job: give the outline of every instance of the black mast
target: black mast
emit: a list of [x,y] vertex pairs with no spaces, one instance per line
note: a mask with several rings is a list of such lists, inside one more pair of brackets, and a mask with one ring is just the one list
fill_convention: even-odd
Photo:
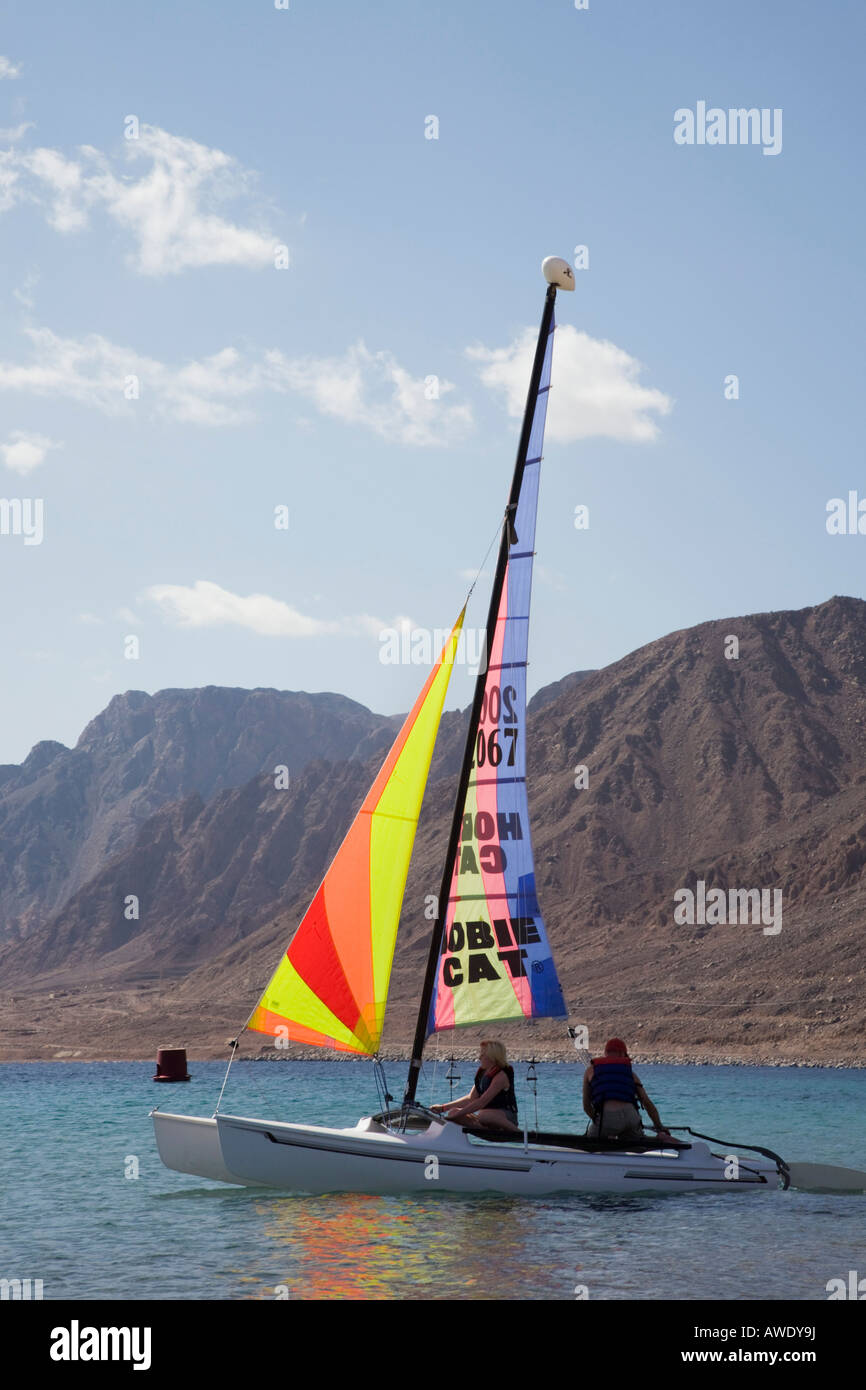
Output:
[[448,845],[437,905],[437,917],[432,934],[404,1100],[404,1105],[414,1102],[427,1032],[427,1021],[439,958],[454,864],[461,834],[463,809],[475,753],[475,746],[487,676],[487,665],[494,643],[496,626],[510,545],[518,540],[513,531],[513,523],[520,494],[538,393],[554,309],[556,286],[549,283],[539,332],[510,493],[505,515],[487,622],[484,667],[479,669],[456,796]]

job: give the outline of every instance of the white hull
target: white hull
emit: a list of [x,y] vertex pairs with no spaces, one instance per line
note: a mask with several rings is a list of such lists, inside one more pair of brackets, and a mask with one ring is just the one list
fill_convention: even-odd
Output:
[[246,1179],[232,1175],[223,1162],[216,1122],[214,1119],[182,1116],[156,1110],[151,1113],[161,1161],[170,1169],[217,1181],[239,1185],[252,1185]]
[[741,1158],[738,1179],[724,1177],[729,1165],[699,1140],[687,1148],[638,1152],[587,1152],[518,1142],[494,1144],[471,1138],[455,1125],[433,1123],[420,1132],[398,1133],[367,1117],[351,1128],[339,1129],[220,1115],[213,1120],[193,1120],[154,1113],[161,1156],[169,1167],[230,1183],[312,1193],[352,1191],[371,1194],[451,1192],[497,1192],[528,1196],[559,1192],[769,1191],[779,1186],[775,1163],[752,1155]]

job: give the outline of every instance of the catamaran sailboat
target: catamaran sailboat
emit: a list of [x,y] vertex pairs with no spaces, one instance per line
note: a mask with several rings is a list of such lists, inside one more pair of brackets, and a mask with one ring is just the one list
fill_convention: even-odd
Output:
[[[663,1134],[636,1143],[556,1133],[473,1130],[425,1108],[415,1098],[426,1039],[440,1030],[507,1020],[566,1016],[566,1008],[536,891],[526,788],[526,677],[530,596],[541,455],[551,377],[556,289],[573,290],[574,273],[566,261],[551,256],[542,265],[547,287],[512,483],[504,516],[486,630],[486,661],[479,667],[403,1103],[341,1129],[220,1113],[208,1119],[152,1112],[160,1155],[169,1168],[224,1182],[308,1192],[410,1193],[491,1191],[530,1195],[554,1192],[764,1190],[789,1185],[789,1166],[771,1150],[710,1140],[689,1130],[689,1139]],[[382,1032],[396,935],[419,812],[466,605],[246,1028],[282,1040],[376,1057]]]

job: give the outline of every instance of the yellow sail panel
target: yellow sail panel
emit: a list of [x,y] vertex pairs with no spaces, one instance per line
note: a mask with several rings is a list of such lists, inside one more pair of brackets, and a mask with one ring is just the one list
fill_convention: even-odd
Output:
[[413,707],[284,956],[247,1025],[252,1030],[289,1038],[304,1032],[303,1040],[372,1054],[377,1050],[381,1035],[398,923],[422,798],[464,616],[464,609]]
[[303,981],[285,955],[281,961],[248,1025],[251,1030],[283,1037],[287,1040],[305,1041],[295,1030],[294,1021],[303,1018],[301,1028],[315,1033],[328,1040],[324,1045],[334,1045],[340,1043],[353,1050],[367,1052],[352,1032],[332,1013]]
[[[396,933],[420,809],[463,616],[462,612],[440,660],[444,675],[440,677],[442,694],[421,704],[411,738],[405,745],[385,786],[373,817],[371,840],[371,912],[374,921],[394,922],[394,931],[373,934],[374,985],[376,998],[386,999],[395,945]],[[400,875],[383,872],[387,864],[400,864],[402,868]]]

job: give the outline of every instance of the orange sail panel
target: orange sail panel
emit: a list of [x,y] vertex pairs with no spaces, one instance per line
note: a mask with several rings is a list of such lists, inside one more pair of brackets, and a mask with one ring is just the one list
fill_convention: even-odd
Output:
[[399,917],[422,799],[464,616],[464,609],[301,923],[246,1027],[252,1030],[290,1040],[365,1054],[376,1053],[381,1035]]

